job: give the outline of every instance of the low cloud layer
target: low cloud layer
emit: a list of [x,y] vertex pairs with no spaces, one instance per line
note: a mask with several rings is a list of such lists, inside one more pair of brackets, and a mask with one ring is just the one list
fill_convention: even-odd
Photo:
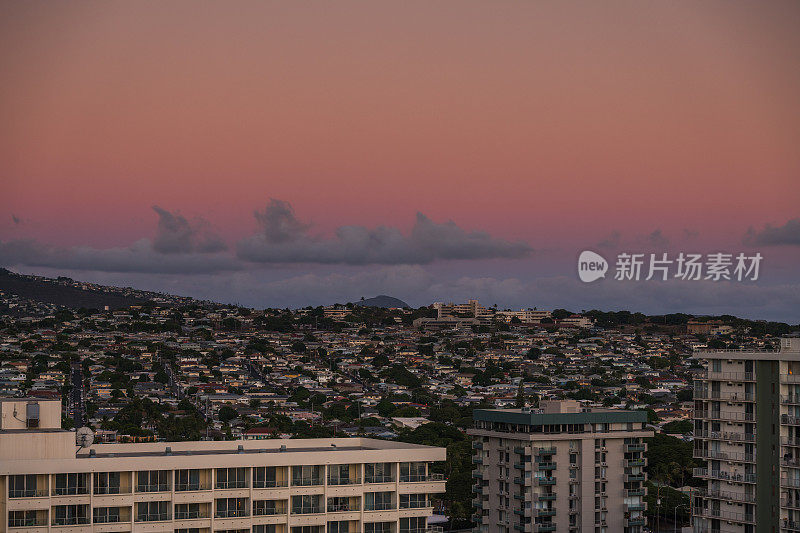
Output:
[[239,241],[235,252],[228,251],[227,246],[212,230],[210,224],[202,218],[190,220],[180,214],[156,206],[152,208],[158,218],[156,232],[152,239],[144,238],[127,247],[102,248],[53,246],[33,239],[0,240],[0,266],[21,266],[105,272],[180,273],[192,274],[242,270],[262,264],[339,264],[356,265],[379,264],[426,264],[437,260],[466,259],[520,258],[528,255],[531,249],[526,243],[501,240],[481,231],[465,231],[453,222],[436,223],[420,213],[409,236],[394,227],[382,226],[372,229],[361,226],[341,226],[332,238],[321,238],[310,233],[311,225],[298,219],[290,203],[272,199],[264,210],[254,213],[259,228],[255,234]]
[[748,231],[744,238],[744,242],[749,245],[800,245],[800,218],[789,219],[783,226],[774,226],[767,224],[762,230],[758,231],[751,227]]
[[259,263],[307,263],[360,265],[371,264],[424,264],[439,260],[462,259],[519,258],[527,255],[532,251],[530,246],[523,242],[511,242],[493,237],[487,233],[478,231],[468,232],[451,221],[444,223],[436,223],[423,214],[418,212],[411,234],[407,236],[395,228],[384,226],[369,228],[361,226],[340,226],[332,238],[323,238],[310,234],[310,225],[299,220],[290,205],[283,201],[272,199],[265,209],[254,213],[261,229],[258,233],[239,242],[237,248],[237,255],[244,260]]

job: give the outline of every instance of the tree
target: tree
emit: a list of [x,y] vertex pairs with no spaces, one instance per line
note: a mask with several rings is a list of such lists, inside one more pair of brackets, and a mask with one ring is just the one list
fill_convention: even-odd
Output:
[[518,388],[517,397],[516,395],[515,405],[517,408],[521,408],[525,406],[525,405],[524,382],[521,381]]
[[223,405],[219,410],[218,417],[220,421],[226,424],[237,417],[238,417],[238,412],[233,408],[227,405]]

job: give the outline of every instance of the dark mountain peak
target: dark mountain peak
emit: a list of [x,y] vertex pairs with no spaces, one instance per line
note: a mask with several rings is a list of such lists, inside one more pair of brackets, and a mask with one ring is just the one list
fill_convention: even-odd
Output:
[[378,295],[378,296],[354,302],[354,305],[369,307],[390,308],[409,308],[410,306],[400,299],[386,295]]

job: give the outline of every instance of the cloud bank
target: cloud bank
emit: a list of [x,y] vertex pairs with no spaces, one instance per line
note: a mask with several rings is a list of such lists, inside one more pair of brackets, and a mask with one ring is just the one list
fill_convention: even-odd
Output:
[[421,213],[417,213],[416,220],[410,235],[406,236],[397,228],[382,226],[372,229],[361,226],[340,226],[331,239],[314,236],[309,233],[310,225],[297,219],[291,206],[283,201],[271,199],[265,210],[254,213],[259,226],[259,233],[238,242],[237,254],[240,259],[256,263],[308,263],[362,265],[373,264],[427,264],[436,260],[508,258],[521,258],[533,251],[527,243],[502,240],[480,231],[467,232],[451,221],[440,224],[433,221]]
[[752,245],[800,245],[800,218],[789,219],[784,225],[777,227],[767,224],[762,230],[758,231],[751,227],[748,231],[744,238],[745,244]]

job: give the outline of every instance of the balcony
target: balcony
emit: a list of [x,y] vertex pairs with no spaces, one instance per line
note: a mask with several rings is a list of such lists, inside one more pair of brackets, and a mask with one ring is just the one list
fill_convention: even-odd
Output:
[[756,379],[755,372],[721,372],[707,371],[704,373],[699,374],[700,379],[719,381],[739,382],[740,381],[755,381]]
[[800,395],[794,394],[788,395],[781,395],[781,403],[787,405],[800,405]]
[[755,413],[732,411],[694,410],[694,419],[701,419],[727,421],[740,422],[751,421],[755,421]]
[[551,523],[548,523],[544,524],[535,524],[535,528],[534,531],[538,533],[539,532],[552,532],[556,531],[556,524]]
[[550,493],[534,494],[534,501],[555,501],[557,497],[557,493]]
[[169,485],[165,483],[166,484],[138,484],[135,491],[143,493],[162,492],[166,492],[170,491]]
[[247,480],[233,480],[231,481],[217,481],[215,488],[218,489],[241,489],[248,488]]
[[554,470],[558,467],[556,462],[541,462],[537,464],[537,468],[540,470]]
[[46,497],[49,495],[47,489],[21,489],[17,490],[13,489],[9,489],[9,499],[20,498],[25,498]]
[[52,525],[61,527],[65,526],[88,525],[90,522],[88,517],[64,517],[60,518],[53,518]]
[[537,485],[542,486],[555,485],[556,483],[556,478],[554,477],[537,477],[535,478],[534,478],[536,486]]
[[755,463],[755,455],[735,452],[723,452],[698,449],[693,449],[693,458],[710,459],[714,459],[737,462],[742,462]]
[[178,492],[203,491],[211,490],[210,484],[195,482],[197,483],[175,483],[175,491]]
[[255,480],[253,484],[253,488],[258,489],[279,488],[283,488],[288,487],[288,480]]
[[84,486],[69,486],[67,487],[55,487],[53,490],[53,496],[60,496],[83,495],[89,495],[88,487]]
[[175,511],[174,516],[174,520],[183,520],[194,519],[209,518],[209,513],[206,511],[202,511],[199,510],[195,511]]
[[365,505],[364,508],[365,511],[386,511],[393,510],[397,509],[396,505],[391,502],[377,502],[370,505]]
[[251,515],[247,509],[230,509],[228,510],[218,510],[214,516],[221,519],[228,518],[237,518],[248,517]]
[[515,447],[513,450],[515,454],[528,455],[530,455],[531,451],[530,447]]
[[292,514],[320,514],[324,512],[322,506],[318,505],[313,505],[309,506],[296,506],[291,509]]
[[800,478],[795,478],[781,477],[781,486],[788,488],[800,488]]
[[628,518],[625,522],[628,527],[640,526],[644,526],[646,523],[646,519],[643,517],[637,517],[635,518]]
[[136,514],[136,522],[149,522],[166,521],[170,520],[169,513],[156,513],[154,514]]
[[706,468],[693,468],[693,475],[698,478],[715,479],[731,482],[742,483],[756,483],[756,474],[732,474],[726,471],[718,470],[710,470]]
[[784,519],[781,523],[781,528],[790,531],[800,531],[800,522],[789,520]]
[[641,473],[642,474],[625,474],[625,481],[628,482],[641,482],[645,481],[646,477],[645,474]]
[[780,381],[781,383],[792,384],[796,384],[800,383],[800,375],[790,374],[785,374],[780,376]]
[[553,509],[536,509],[535,512],[537,517],[546,517],[555,516],[557,510]]
[[694,390],[694,399],[717,400],[722,400],[730,402],[755,402],[755,393],[737,392],[702,391]]
[[645,511],[647,507],[646,503],[642,502],[643,503],[638,503],[626,504],[626,511]]
[[643,497],[647,495],[647,489],[645,488],[641,488],[639,489],[626,490],[625,492],[625,496],[628,497]]
[[443,474],[435,473],[431,473],[427,474],[421,474],[401,475],[399,481],[402,483],[414,483],[431,482],[435,482],[444,481],[445,479]]
[[627,467],[645,467],[647,463],[645,459],[628,459],[624,461],[624,466]]
[[647,449],[647,445],[644,443],[637,443],[635,444],[626,444],[625,447],[625,451],[628,452],[645,452]]
[[371,476],[365,476],[365,483],[370,483],[374,484],[383,483],[392,483],[396,480],[393,475],[373,475]]
[[23,527],[27,528],[34,527],[47,527],[47,521],[45,517],[27,518],[15,519],[9,518],[8,523],[8,528],[19,528]]
[[472,463],[475,464],[483,464],[483,458],[480,456],[474,456],[476,457],[472,457]]
[[272,516],[285,515],[287,511],[285,506],[282,507],[278,506],[264,507],[258,506],[254,506],[253,511],[253,516]]
[[[737,493],[726,491],[704,489],[700,489],[696,492],[702,497],[710,499],[716,499],[744,503],[755,503],[756,499],[755,494]],[[797,481],[800,485],[800,480]]]
[[781,417],[781,424],[783,425],[800,426],[800,417],[793,416],[782,414]]
[[755,519],[753,514],[746,514],[742,513],[716,510],[710,509],[708,508],[694,507],[693,511],[693,515],[699,517],[720,519],[737,522],[755,523]]
[[472,448],[476,450],[483,450],[483,443],[480,441],[472,441]]
[[735,442],[755,442],[756,438],[756,433],[729,432],[710,431],[695,431],[694,434],[695,438],[702,438],[716,440],[721,440]]
[[555,447],[544,447],[540,448],[537,448],[533,450],[533,455],[541,456],[542,455],[553,455],[557,453],[557,451]]
[[789,509],[796,509],[800,510],[800,500],[794,499],[783,498],[781,501],[781,507]]

